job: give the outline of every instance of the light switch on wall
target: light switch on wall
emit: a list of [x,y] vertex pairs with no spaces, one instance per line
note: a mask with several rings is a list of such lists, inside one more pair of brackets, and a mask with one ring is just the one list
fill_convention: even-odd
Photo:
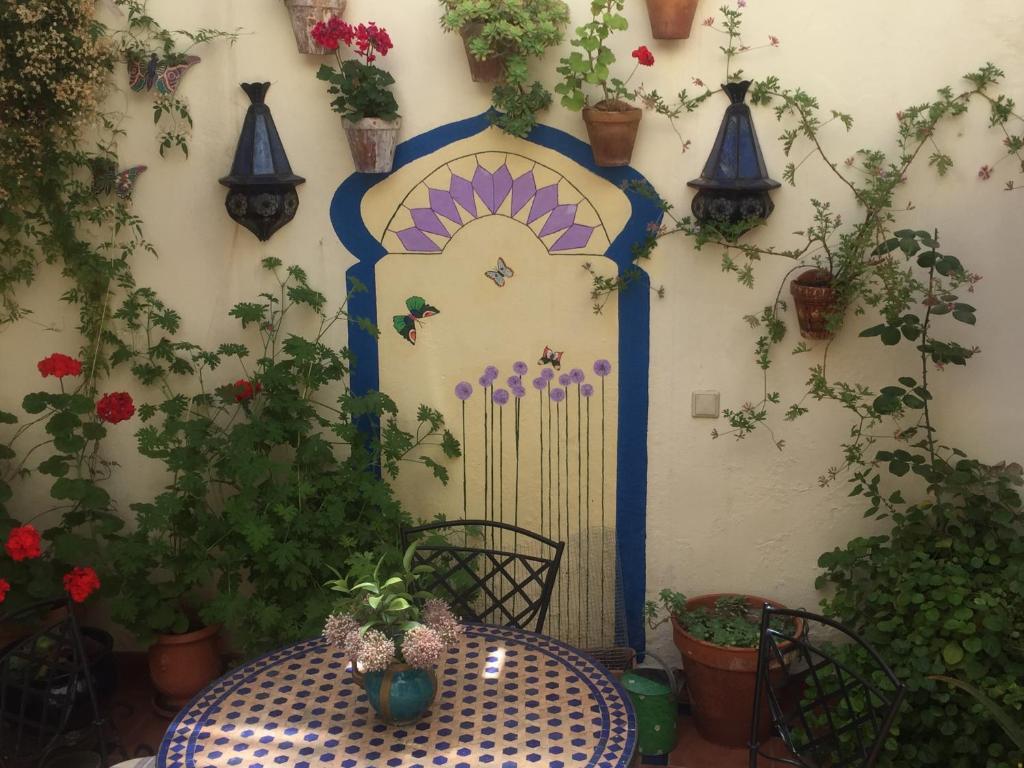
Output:
[[720,414],[720,393],[716,391],[694,391],[692,394],[692,416],[695,418],[718,418]]

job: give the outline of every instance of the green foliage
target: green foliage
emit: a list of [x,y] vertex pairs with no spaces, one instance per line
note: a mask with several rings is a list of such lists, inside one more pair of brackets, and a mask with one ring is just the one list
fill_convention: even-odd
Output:
[[529,82],[528,59],[542,57],[546,50],[561,43],[569,17],[568,5],[562,0],[525,0],[518,2],[503,0],[442,0],[443,15],[440,23],[447,32],[460,31],[467,27],[476,30],[468,42],[470,53],[479,59],[504,58],[504,81],[496,85],[492,92],[492,104],[498,112],[491,118],[499,128],[513,135],[525,137],[537,123],[537,112],[550,106],[552,96],[540,81]]
[[[727,647],[755,648],[759,645],[760,609],[749,606],[745,597],[740,595],[721,597],[715,602],[713,610],[701,606],[687,611],[685,595],[670,589],[663,589],[659,594],[659,604],[649,600],[644,607],[649,626],[653,629],[672,617],[691,635],[700,640]],[[776,626],[787,631],[792,630],[791,620],[776,617]],[[665,615],[659,620],[659,615],[663,610]]]
[[938,675],[934,679],[949,684],[966,692],[986,708],[993,718],[1011,739],[1018,750],[1024,751],[1024,727],[1010,715],[1008,711],[1002,708],[977,687],[954,678]]
[[393,76],[388,72],[372,65],[351,59],[340,62],[337,70],[322,64],[317,73],[317,78],[331,84],[327,91],[336,97],[330,102],[333,109],[347,119],[353,122],[369,117],[378,118],[390,122],[398,118],[398,106],[395,97],[389,89],[395,82]]
[[628,30],[628,22],[624,14],[625,0],[592,0],[591,5],[592,20],[576,29],[576,36],[571,42],[573,50],[561,59],[557,71],[563,78],[553,89],[561,96],[561,105],[573,111],[579,111],[589,104],[588,88],[598,88],[603,96],[596,106],[615,108],[615,102],[632,101],[637,98],[637,91],[628,87],[629,76],[624,80],[612,76],[611,67],[617,60],[615,54],[607,45],[608,40],[614,32]]
[[[161,326],[177,326],[173,315],[151,295],[139,295],[125,318],[146,341],[141,352],[130,359],[136,374],[161,384],[164,400],[139,410],[146,426],[137,433],[140,453],[165,463],[169,485],[150,503],[137,506],[139,529],[111,545],[119,570],[114,616],[142,637],[152,632],[180,631],[196,613],[204,622],[224,622],[248,651],[268,648],[317,632],[333,601],[323,585],[336,564],[357,561],[363,552],[397,550],[400,526],[409,519],[394,498],[388,481],[405,461],[423,464],[444,480],[447,471],[430,453],[458,456],[459,447],[436,411],[421,406],[414,433],[399,427],[395,403],[379,391],[357,396],[348,386],[351,356],[327,342],[333,328],[348,318],[345,305],[329,313],[325,296],[310,286],[303,269],[266,258],[263,266],[274,276],[276,288],[230,309],[243,329],[258,336],[259,353],[250,365],[248,346],[232,342],[213,350],[167,339]],[[290,332],[287,320],[296,311],[319,323],[312,337]],[[247,373],[234,384],[218,370],[229,362]],[[198,393],[178,392],[174,386],[180,375],[200,386]],[[212,600],[200,590],[214,582],[218,590]]]

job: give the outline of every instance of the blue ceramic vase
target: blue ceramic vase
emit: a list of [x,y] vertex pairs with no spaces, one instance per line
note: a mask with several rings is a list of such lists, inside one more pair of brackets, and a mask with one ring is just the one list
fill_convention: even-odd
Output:
[[362,684],[372,707],[383,720],[397,724],[412,723],[422,718],[433,702],[437,691],[436,679],[433,671],[411,667],[406,664],[394,663],[384,671],[364,672]]

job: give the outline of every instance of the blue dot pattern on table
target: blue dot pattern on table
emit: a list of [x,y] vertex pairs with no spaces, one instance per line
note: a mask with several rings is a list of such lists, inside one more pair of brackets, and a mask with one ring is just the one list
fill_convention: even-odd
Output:
[[441,662],[437,670],[438,694],[425,719],[410,725],[389,725],[379,720],[347,668],[347,660],[319,639],[302,642],[255,660],[213,684],[179,715],[167,732],[158,754],[157,768],[478,768],[627,768],[635,746],[635,716],[625,693],[607,671],[585,654],[546,636],[504,627],[467,625],[465,638]]

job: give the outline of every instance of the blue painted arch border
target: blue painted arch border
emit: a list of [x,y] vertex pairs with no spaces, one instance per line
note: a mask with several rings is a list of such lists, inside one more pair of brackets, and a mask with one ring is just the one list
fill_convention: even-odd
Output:
[[[625,628],[630,645],[642,653],[645,643],[643,607],[646,591],[646,512],[647,490],[650,317],[649,277],[643,271],[630,288],[619,295],[618,406],[616,521],[616,537],[625,609]],[[388,176],[353,173],[340,185],[331,202],[330,218],[338,238],[358,262],[347,270],[347,278],[359,280],[368,290],[352,294],[349,307],[351,318],[365,318],[377,325],[375,265],[388,251],[367,229],[360,214],[361,202],[369,190]],[[589,145],[566,132],[539,124],[526,140],[556,151],[617,186],[633,181],[644,182],[645,178],[631,167],[602,168],[595,165]],[[491,127],[486,113],[439,127],[399,144],[394,164],[397,169],[454,142],[473,136]],[[626,189],[632,208],[630,218],[604,255],[616,262],[620,275],[632,266],[633,245],[645,238],[650,222],[660,222],[663,213],[651,199]],[[379,362],[377,340],[354,321],[349,322],[349,347],[355,358],[351,384],[354,393],[362,394],[379,388]]]

